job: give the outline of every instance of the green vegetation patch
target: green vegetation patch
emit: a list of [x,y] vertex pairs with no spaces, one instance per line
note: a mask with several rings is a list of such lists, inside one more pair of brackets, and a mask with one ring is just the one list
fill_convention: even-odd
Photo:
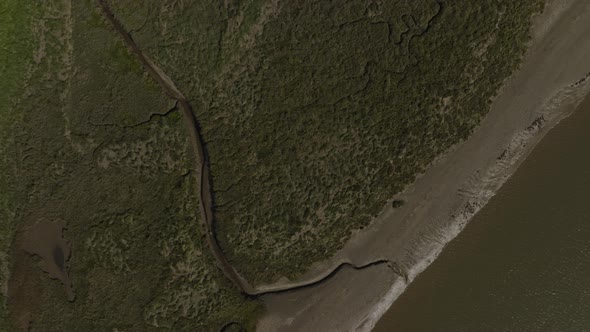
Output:
[[[197,189],[190,146],[180,112],[174,109],[175,102],[168,99],[125,48],[119,37],[102,17],[93,1],[49,2],[39,5],[39,15],[34,18],[37,39],[35,65],[30,68],[26,97],[16,101],[13,110],[21,118],[10,137],[14,139],[14,153],[19,157],[11,164],[19,180],[19,188],[10,188],[19,200],[10,196],[10,204],[18,203],[22,211],[16,218],[22,229],[37,222],[66,221],[64,237],[72,249],[69,274],[77,298],[69,303],[60,282],[50,279],[38,269],[39,275],[20,279],[27,283],[23,289],[39,289],[30,303],[20,303],[17,295],[8,309],[14,329],[23,325],[15,319],[31,314],[30,331],[150,331],[165,330],[186,331],[218,329],[231,320],[252,327],[261,307],[260,302],[244,298],[218,270],[204,242],[199,223]],[[12,261],[13,265],[32,263],[28,261]],[[15,245],[13,253],[21,252]]]
[[30,64],[33,60],[34,38],[32,27],[32,17],[36,16],[36,6],[29,2],[24,3],[14,0],[9,0],[0,2],[0,79],[0,131],[0,183],[0,244],[0,330],[6,330],[6,316],[5,300],[9,271],[8,249],[14,233],[14,221],[19,210],[18,202],[16,170],[15,131],[16,124],[22,115],[15,111],[14,106],[23,94]]

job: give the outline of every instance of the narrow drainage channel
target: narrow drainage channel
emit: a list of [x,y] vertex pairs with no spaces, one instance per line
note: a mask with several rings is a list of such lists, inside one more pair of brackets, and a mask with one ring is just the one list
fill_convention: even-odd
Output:
[[210,250],[215,258],[217,266],[232,283],[246,296],[256,298],[263,295],[292,291],[319,284],[332,277],[345,266],[350,266],[356,270],[360,270],[376,265],[387,264],[394,273],[406,278],[405,273],[401,271],[396,263],[385,259],[378,259],[362,265],[356,265],[349,262],[342,262],[319,277],[303,282],[263,289],[254,288],[239,274],[227,260],[217,241],[214,231],[214,208],[212,182],[210,174],[209,159],[201,133],[199,124],[193,112],[192,107],[188,100],[177,88],[169,77],[145,55],[113,13],[105,0],[97,0],[104,15],[118,34],[122,37],[127,48],[141,63],[150,76],[161,86],[168,96],[177,100],[183,115],[183,119],[191,137],[191,142],[196,158],[196,165],[198,185],[201,225]]

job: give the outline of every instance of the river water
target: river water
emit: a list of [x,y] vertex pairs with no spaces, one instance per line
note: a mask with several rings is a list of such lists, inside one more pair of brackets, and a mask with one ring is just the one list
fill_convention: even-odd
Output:
[[450,243],[430,267],[416,278],[378,323],[373,331],[590,331],[590,98],[586,97],[577,112],[550,131],[516,172],[455,240]]

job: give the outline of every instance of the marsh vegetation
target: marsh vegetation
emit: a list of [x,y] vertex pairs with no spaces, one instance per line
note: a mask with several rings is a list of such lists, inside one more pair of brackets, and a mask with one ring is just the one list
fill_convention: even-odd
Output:
[[[480,121],[501,84],[517,66],[526,48],[531,16],[543,7],[540,0],[460,3],[448,1],[208,1],[109,2],[114,12],[144,51],[170,76],[192,103],[209,153],[215,202],[216,235],[230,262],[253,284],[273,283],[281,277],[297,278],[312,262],[329,258],[358,229],[366,226],[386,204],[400,204],[390,200],[450,146],[466,138]],[[7,284],[13,231],[44,220],[63,220],[68,224],[63,235],[72,249],[68,272],[76,292],[76,301],[68,302],[58,281],[40,277],[27,279],[41,290],[39,300],[24,307],[33,316],[31,330],[164,330],[216,329],[231,321],[251,328],[263,307],[258,301],[242,296],[216,267],[198,223],[198,201],[189,139],[175,105],[132,57],[91,0],[77,1],[52,1],[22,6],[10,1],[0,5],[0,15],[24,24],[1,20],[0,41],[16,46],[0,49],[3,78],[0,109],[0,177],[0,224],[9,231],[0,234],[0,283]]]

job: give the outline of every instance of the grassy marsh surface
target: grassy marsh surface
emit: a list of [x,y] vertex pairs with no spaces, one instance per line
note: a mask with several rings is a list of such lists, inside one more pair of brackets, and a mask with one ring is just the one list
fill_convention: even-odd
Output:
[[147,53],[155,59],[193,101],[209,151],[216,198],[217,235],[230,260],[246,278],[255,283],[272,282],[283,276],[296,277],[312,262],[328,257],[340,248],[353,231],[366,226],[387,201],[408,184],[439,154],[468,136],[488,109],[488,104],[503,81],[518,65],[527,41],[531,15],[542,7],[541,1],[483,3],[477,2],[462,3],[426,1],[391,2],[299,1],[228,1],[221,7],[215,2],[151,4],[146,6],[112,1],[114,10]]
[[[192,103],[209,151],[216,203],[217,236],[230,261],[252,284],[269,283],[283,276],[297,277],[314,261],[329,258],[354,231],[368,225],[375,214],[438,155],[468,136],[488,109],[489,102],[505,78],[517,67],[527,41],[531,15],[542,7],[540,0],[461,3],[442,1],[208,1],[110,2],[114,12],[142,49],[167,73]],[[234,320],[251,329],[262,308],[259,302],[242,297],[216,267],[199,228],[196,195],[188,138],[174,104],[145,73],[102,17],[93,0],[63,1],[23,5],[11,0],[0,5],[0,30],[0,47],[1,75],[12,79],[1,82],[0,114],[0,181],[0,226],[7,230],[0,239],[0,283],[6,283],[12,230],[46,220],[66,220],[65,240],[71,244],[70,275],[76,295],[74,303],[66,300],[62,286],[39,271],[25,282],[41,290],[34,301],[8,304],[13,324],[30,314],[32,330],[210,330]],[[13,265],[35,263],[14,260]],[[15,241],[12,253],[20,251]]]
[[[14,120],[15,130],[12,134],[16,156],[8,161],[15,164],[18,178],[18,200],[11,197],[9,203],[18,205],[22,213],[14,218],[21,230],[40,222],[67,221],[64,237],[72,249],[69,272],[76,295],[74,302],[69,302],[60,283],[50,279],[39,270],[31,277],[21,275],[22,269],[15,268],[9,286],[15,286],[8,310],[14,328],[23,328],[27,323],[32,331],[158,330],[165,328],[176,330],[214,329],[234,320],[246,325],[260,306],[257,301],[244,299],[216,268],[201,235],[198,221],[196,189],[184,126],[173,102],[163,95],[111,30],[91,1],[75,2],[50,2],[38,7],[39,15],[31,18],[35,38],[43,48],[31,69],[31,78],[21,90],[26,94],[5,113],[19,114],[21,121]],[[35,264],[36,259],[14,261],[12,265]],[[25,289],[39,289],[31,301]],[[22,250],[15,241],[13,258]],[[15,287],[22,282],[26,288]]]

